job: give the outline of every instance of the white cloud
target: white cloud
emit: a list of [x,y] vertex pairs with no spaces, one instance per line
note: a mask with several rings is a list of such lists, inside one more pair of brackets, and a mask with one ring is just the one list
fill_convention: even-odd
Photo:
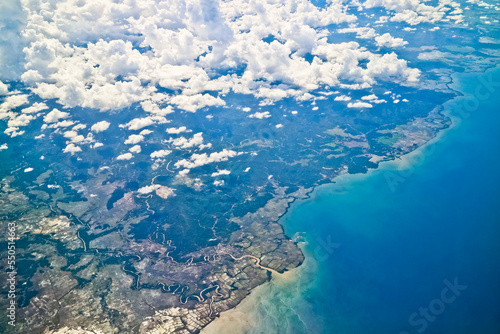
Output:
[[355,102],[353,103],[348,103],[348,108],[372,108],[373,106],[372,104],[364,102]]
[[97,132],[101,132],[104,131],[108,129],[110,125],[110,123],[106,121],[101,121],[99,122],[98,122],[93,125],[92,124],[91,131]]
[[44,124],[42,127],[42,129],[45,129],[46,127],[51,128],[56,128],[67,127],[71,126],[76,123],[75,122],[70,120],[64,120],[53,124],[51,124],[47,126],[47,124]]
[[43,119],[45,123],[55,123],[62,119],[65,119],[69,117],[70,115],[69,113],[60,111],[58,109],[54,108],[52,111],[45,115]]
[[202,166],[208,164],[216,162],[227,161],[228,159],[237,155],[236,151],[224,149],[219,152],[215,152],[208,155],[206,153],[200,154],[194,154],[188,159],[184,159],[177,162],[175,164],[176,167],[183,167],[186,169],[190,169]]
[[[225,106],[224,95],[230,92],[255,95],[264,106],[284,98],[293,98],[299,101],[313,98],[311,92],[323,85],[340,86],[345,81],[364,87],[375,84],[377,80],[394,80],[401,83],[417,78],[403,61],[389,77],[376,71],[363,70],[357,63],[362,60],[376,61],[383,56],[371,53],[355,42],[335,44],[327,40],[327,29],[333,24],[355,22],[356,16],[346,13],[347,7],[342,0],[329,1],[324,9],[307,0],[285,1],[208,1],[201,4],[193,0],[170,0],[168,4],[146,0],[122,2],[88,0],[76,6],[72,0],[62,0],[48,10],[35,1],[27,2],[25,10],[29,31],[17,35],[26,36],[23,59],[27,61],[22,79],[42,98],[59,100],[64,106],[94,108],[103,110],[123,108],[138,102],[151,117],[162,117],[174,111],[173,107],[192,112],[210,106]],[[129,122],[129,129],[140,129],[162,120],[148,117]],[[374,29],[350,27],[344,31],[356,32],[359,38],[375,38]],[[213,76],[223,70],[245,68],[242,73]],[[275,36],[276,41],[266,44],[262,39],[270,35]],[[367,5],[385,4],[384,0],[369,0]],[[169,95],[159,91],[158,87],[177,92]],[[308,53],[314,56],[310,63],[302,57]],[[141,53],[136,45],[152,51]]]
[[396,22],[405,22],[411,25],[416,25],[420,23],[427,22],[432,23],[443,20],[452,20],[458,23],[463,21],[463,15],[453,15],[461,13],[457,12],[451,12],[447,14],[449,7],[454,8],[459,8],[459,3],[451,0],[438,0],[435,6],[425,4],[426,0],[367,0],[364,4],[365,8],[383,7],[387,10],[396,12],[391,16],[390,20]]
[[72,129],[73,131],[77,131],[83,129],[85,129],[87,126],[84,124],[79,124],[75,125]]
[[187,139],[183,137],[175,138],[177,139],[172,140],[172,144],[175,146],[182,148],[191,148],[195,146],[199,146],[203,144],[203,136],[201,132],[200,133],[196,133],[191,139]]
[[40,111],[48,109],[48,107],[45,103],[41,103],[37,102],[35,103],[29,107],[23,109],[22,112],[22,113],[29,114],[36,113]]
[[131,130],[139,130],[145,127],[147,127],[153,124],[158,123],[165,123],[168,121],[162,116],[148,116],[150,117],[141,118],[137,118],[132,120],[125,125],[127,127]]
[[356,37],[362,39],[370,39],[374,38],[378,35],[373,28],[363,27],[352,27],[348,28],[338,29],[337,32],[342,33],[356,33]]
[[167,128],[166,132],[170,134],[179,134],[187,131],[187,128],[184,126],[182,126],[178,128],[173,127],[171,128]]
[[139,135],[133,134],[128,137],[128,139],[123,143],[134,145],[143,141],[144,140],[144,136],[143,135]]
[[1,81],[0,82],[0,96],[3,95],[7,95],[9,91],[9,90],[8,86]]
[[28,103],[28,95],[24,94],[16,94],[18,95],[13,95],[7,96],[2,104],[0,104],[0,118],[3,118],[2,114],[9,112],[19,107]]
[[271,114],[267,111],[263,112],[257,112],[248,116],[248,117],[253,118],[262,119],[271,117]]
[[223,175],[230,175],[231,173],[231,171],[227,170],[220,170],[217,172],[215,172],[211,174],[211,177],[215,177]]
[[222,106],[226,103],[219,97],[214,97],[208,94],[197,94],[195,95],[179,95],[175,96],[170,99],[170,103],[177,105],[178,108],[191,112],[195,112],[199,109],[210,106]]
[[120,160],[129,160],[133,158],[133,155],[129,152],[122,154],[116,157],[118,158],[115,159]]
[[408,42],[403,40],[402,38],[396,38],[392,36],[388,33],[383,34],[383,35],[375,37],[375,39],[377,46],[382,46],[391,48],[400,47],[408,44]]
[[24,173],[26,173],[30,172],[34,170],[32,167],[27,167],[29,168],[24,169]]
[[335,96],[334,101],[350,101],[351,99],[351,97],[345,95],[341,95],[336,97]]
[[75,131],[73,130],[69,130],[71,131],[67,131],[64,133],[64,137],[69,139],[74,143],[80,143],[84,141],[85,139],[85,137],[84,136],[79,134]]
[[173,152],[170,150],[157,150],[159,151],[155,151],[150,154],[150,157],[154,159],[155,158],[162,158],[168,155]]
[[63,150],[63,153],[71,153],[72,155],[77,152],[81,152],[82,151],[80,147],[73,144],[73,143],[69,143]]
[[141,151],[141,147],[140,145],[136,145],[132,147],[129,150],[130,152],[135,153],[140,153]]
[[8,145],[5,143],[0,146],[0,151],[8,149]]
[[369,95],[361,97],[361,100],[367,101],[371,101],[369,102],[379,104],[381,103],[385,103],[388,101],[381,99],[380,99],[374,94],[370,94],[372,95]]

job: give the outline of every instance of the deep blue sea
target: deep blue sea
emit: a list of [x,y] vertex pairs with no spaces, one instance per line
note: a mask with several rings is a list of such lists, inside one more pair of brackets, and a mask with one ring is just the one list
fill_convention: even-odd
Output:
[[[305,241],[303,248],[308,258],[292,280],[271,282],[256,298],[255,317],[259,321],[250,333],[334,333],[343,334],[366,333],[455,333],[500,334],[500,87],[490,87],[491,95],[478,79],[480,74],[454,76],[454,88],[465,93],[464,97],[453,100],[445,108],[454,115],[455,125],[433,143],[395,163],[385,163],[378,169],[367,174],[343,177],[335,184],[320,187],[313,192],[310,199],[294,203],[281,221],[288,235],[302,235]],[[500,72],[498,68],[492,71],[500,83]]]

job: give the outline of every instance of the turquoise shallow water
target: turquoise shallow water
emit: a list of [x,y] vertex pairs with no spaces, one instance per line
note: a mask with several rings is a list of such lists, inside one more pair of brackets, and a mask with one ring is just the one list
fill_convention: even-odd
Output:
[[[389,163],[366,175],[347,176],[335,184],[318,188],[308,200],[296,202],[282,220],[288,235],[302,234],[306,241],[304,248],[309,260],[299,269],[296,281],[286,285],[271,284],[256,310],[260,323],[250,331],[256,333],[482,333],[500,333],[500,143],[500,87],[489,87],[496,91],[487,98],[477,94],[478,75],[461,75],[455,78],[455,86],[467,94],[464,98],[456,99],[446,106],[456,117],[457,124],[433,144],[413,155],[409,163]],[[458,112],[464,105],[472,110],[469,116]],[[474,102],[474,91],[481,100],[477,106]],[[495,69],[495,79],[500,82],[500,70]],[[478,92],[488,94],[483,87]]]

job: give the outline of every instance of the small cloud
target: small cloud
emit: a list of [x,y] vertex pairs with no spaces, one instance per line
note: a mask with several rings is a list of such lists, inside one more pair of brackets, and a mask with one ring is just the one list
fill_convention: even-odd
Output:
[[133,158],[133,155],[132,154],[128,152],[129,153],[125,153],[120,155],[115,159],[120,160],[129,160]]
[[341,95],[336,97],[335,96],[334,101],[350,101],[351,99],[351,97],[345,95]]
[[67,145],[65,149],[63,149],[63,153],[71,153],[72,155],[77,152],[81,152],[82,151],[80,147],[75,145],[72,143],[71,143]]
[[139,135],[132,134],[134,135],[130,135],[126,141],[124,143],[126,144],[130,144],[134,145],[138,143],[143,141],[145,136]]
[[396,38],[392,36],[388,33],[383,34],[383,35],[375,37],[376,44],[381,47],[382,46],[391,48],[400,47],[408,44],[408,42],[403,40],[402,38]]
[[267,111],[263,112],[257,112],[248,116],[249,118],[253,118],[262,119],[271,117],[271,114]]
[[372,104],[364,102],[356,102],[354,103],[348,103],[348,108],[372,108],[373,106]]
[[173,152],[170,150],[157,150],[159,151],[155,151],[152,153],[150,155],[151,158],[162,158],[168,155]]
[[45,123],[55,123],[62,119],[65,119],[69,117],[70,115],[69,113],[60,111],[57,109],[53,109],[53,110],[46,115],[45,115],[43,119]]
[[92,124],[91,131],[97,132],[101,132],[104,131],[108,129],[110,125],[110,123],[106,121],[101,121],[97,123],[93,125]]
[[140,153],[141,151],[141,147],[140,145],[136,145],[132,147],[129,150],[130,152],[135,153]]
[[231,171],[227,170],[220,170],[217,172],[215,172],[211,174],[211,177],[215,177],[223,175],[230,175],[231,173]]
[[187,131],[187,128],[184,126],[182,126],[178,128],[172,127],[167,129],[166,132],[170,134],[179,134]]

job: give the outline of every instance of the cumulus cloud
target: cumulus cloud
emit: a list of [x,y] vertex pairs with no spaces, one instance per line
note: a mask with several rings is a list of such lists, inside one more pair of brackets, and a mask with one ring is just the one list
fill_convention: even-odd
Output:
[[91,131],[97,132],[101,132],[104,131],[108,129],[110,125],[110,123],[106,121],[101,121],[99,122],[98,122],[93,125],[92,124]]
[[223,175],[230,175],[231,173],[231,171],[227,170],[220,170],[217,172],[215,172],[211,174],[211,177],[215,177]]
[[63,153],[71,153],[72,155],[77,152],[81,152],[83,150],[78,146],[77,146],[72,143],[70,143],[63,149]]
[[184,126],[182,126],[178,128],[173,127],[171,128],[167,128],[166,132],[170,134],[179,134],[187,131],[187,128]]
[[168,155],[173,152],[170,150],[157,150],[159,151],[155,151],[150,154],[150,157],[154,159],[155,158],[162,158]]
[[356,102],[352,103],[348,103],[348,108],[358,108],[362,109],[367,108],[372,108],[373,106],[372,104],[364,102]]
[[129,152],[122,154],[116,157],[118,158],[115,159],[120,160],[129,160],[133,158],[133,155]]
[[37,102],[32,105],[22,110],[22,113],[29,114],[38,113],[36,112],[42,111],[48,109],[48,107],[45,103],[41,103]]
[[0,151],[8,149],[8,145],[5,143],[0,146]]
[[372,103],[380,104],[381,103],[385,103],[388,101],[381,99],[380,99],[374,94],[370,94],[372,95],[363,96],[361,99],[361,100],[368,101]]
[[57,123],[59,120],[68,118],[70,115],[69,113],[60,111],[58,109],[54,108],[52,111],[45,115],[43,119],[45,123]]
[[[324,8],[317,7],[311,1],[303,0],[280,2],[258,0],[249,2],[243,0],[198,2],[194,0],[171,0],[165,9],[161,3],[150,1],[116,3],[112,1],[89,0],[76,7],[70,0],[62,0],[50,10],[35,2],[26,2],[26,18],[30,31],[22,59],[26,59],[25,70],[21,77],[42,98],[59,100],[64,106],[94,108],[103,110],[123,108],[138,102],[150,116],[133,120],[126,127],[137,130],[164,120],[151,117],[162,117],[178,109],[193,112],[206,107],[225,106],[224,96],[230,92],[253,95],[262,100],[261,105],[267,105],[284,98],[293,98],[299,101],[313,98],[312,92],[323,85],[341,86],[344,81],[353,82],[360,87],[375,84],[377,80],[395,79],[401,82],[417,78],[403,61],[390,76],[358,67],[359,61],[376,61],[383,56],[369,52],[356,43],[333,43],[328,40],[326,31],[332,24],[353,23],[357,17],[347,13],[343,0],[329,1]],[[359,38],[375,38],[374,28],[349,27],[345,31],[355,32]],[[374,6],[386,0],[369,0],[367,5]],[[276,38],[271,42],[262,41],[269,34]],[[312,61],[304,60],[306,53],[314,56]],[[391,45],[402,44],[396,38]],[[137,45],[150,51],[143,53]],[[242,72],[235,75],[235,70],[242,68]],[[165,94],[165,89],[175,93]]]
[[396,38],[392,36],[388,33],[385,33],[385,34],[375,37],[375,39],[377,46],[393,48],[398,47],[400,47],[408,44],[408,42],[403,40],[402,38]]
[[71,142],[76,143],[80,143],[84,141],[85,139],[85,137],[84,136],[79,134],[75,131],[73,130],[69,130],[71,131],[67,131],[64,133],[64,137],[70,139]]
[[130,152],[135,153],[140,153],[141,151],[141,147],[140,145],[136,145],[132,147],[129,150]]
[[4,114],[8,112],[12,111],[17,108],[28,103],[28,95],[24,94],[19,94],[15,95],[7,96],[2,104],[0,104],[0,118],[3,118],[1,114]]
[[271,117],[271,114],[267,111],[263,112],[257,112],[248,116],[248,117],[253,118],[262,119]]
[[345,95],[341,95],[336,97],[335,96],[334,101],[350,101],[351,99],[351,97]]
[[144,136],[139,134],[140,135],[132,134],[134,135],[130,135],[127,140],[125,140],[124,144],[129,144],[134,145],[143,141],[144,140]]
[[139,130],[141,129],[149,126],[156,123],[165,123],[168,121],[162,116],[148,116],[150,117],[141,118],[137,118],[132,120],[126,124],[125,125],[128,129],[133,130]]
[[0,96],[3,95],[4,95],[8,94],[9,90],[8,86],[1,81],[0,82]]
[[374,38],[378,35],[373,28],[363,27],[350,27],[348,28],[338,29],[337,32],[342,33],[356,33],[356,37],[362,39],[370,39]]
[[219,152],[214,152],[209,155],[205,153],[201,154],[194,154],[188,159],[184,159],[177,162],[175,164],[176,167],[183,167],[186,169],[191,169],[202,166],[212,163],[216,162],[227,161],[228,159],[237,155],[236,151],[224,149]]
[[[458,23],[463,21],[463,17],[458,10],[461,5],[455,1],[449,0],[438,0],[436,5],[425,4],[426,0],[367,0],[364,4],[365,8],[383,7],[387,10],[396,12],[390,17],[390,21],[399,22],[405,22],[411,25],[416,25],[424,22],[433,23],[443,20],[452,20]],[[447,14],[449,7],[456,9]]]
[[191,148],[195,146],[199,146],[203,144],[204,139],[202,133],[200,132],[201,133],[196,133],[191,139],[187,139],[184,137],[180,137],[173,140],[172,139],[172,144],[175,146],[182,148]]

